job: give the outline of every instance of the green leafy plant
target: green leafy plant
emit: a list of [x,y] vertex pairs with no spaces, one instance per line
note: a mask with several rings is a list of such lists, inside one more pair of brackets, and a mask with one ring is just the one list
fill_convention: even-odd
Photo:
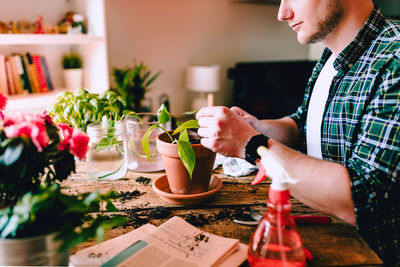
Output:
[[126,102],[123,96],[119,95],[116,91],[108,90],[101,94],[91,93],[81,88],[73,92],[63,92],[58,95],[55,103],[47,109],[49,113],[54,119],[56,123],[62,122],[70,125],[75,128],[78,128],[84,131],[86,131],[88,124],[96,122],[103,122],[108,126],[114,126],[124,118],[124,116],[129,115],[138,116],[135,112],[125,109]]
[[[147,130],[142,139],[142,143],[143,149],[149,161],[151,162],[150,154],[149,149],[149,137],[154,128],[158,128],[162,129],[169,137],[172,143],[176,143],[179,157],[187,170],[192,179],[193,170],[195,165],[195,152],[190,143],[188,129],[196,129],[200,127],[197,120],[193,119],[180,124],[171,135],[164,127],[163,129],[162,124],[166,124],[171,120],[171,116],[164,104],[157,110],[158,123],[153,125]],[[194,113],[192,112],[187,112],[186,114]]]
[[64,69],[75,69],[82,68],[82,61],[81,56],[74,52],[69,53],[71,54],[64,54],[62,57],[62,62],[61,62]]
[[141,107],[141,101],[144,99],[146,91],[148,91],[149,87],[160,74],[162,72],[158,72],[153,75],[147,66],[143,62],[137,63],[135,60],[132,67],[118,68],[113,68],[113,75],[116,86],[113,90],[117,92],[126,100],[125,108],[133,111],[139,112]]
[[46,187],[41,187],[37,193],[28,192],[13,206],[0,210],[0,237],[9,239],[16,238],[21,238],[56,233],[55,239],[61,241],[59,252],[70,249],[82,242],[94,237],[98,239],[99,242],[103,240],[105,231],[113,227],[121,226],[128,221],[126,217],[116,215],[110,218],[97,214],[105,203],[105,210],[112,212],[119,211],[110,200],[117,198],[117,194],[113,190],[103,194],[97,191],[77,196],[63,194],[60,190],[60,184],[54,183]]

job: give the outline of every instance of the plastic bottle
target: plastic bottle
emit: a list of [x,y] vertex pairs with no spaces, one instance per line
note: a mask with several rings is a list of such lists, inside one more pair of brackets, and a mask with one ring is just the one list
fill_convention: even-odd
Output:
[[261,155],[260,170],[252,184],[253,185],[258,183],[265,179],[265,168],[268,172],[268,176],[272,179],[267,204],[267,212],[261,220],[253,234],[248,247],[248,259],[250,266],[298,267],[305,266],[305,254],[301,238],[297,230],[296,224],[290,214],[291,205],[289,201],[290,195],[287,184],[296,182],[276,156],[274,156],[266,147],[259,147],[257,151]]

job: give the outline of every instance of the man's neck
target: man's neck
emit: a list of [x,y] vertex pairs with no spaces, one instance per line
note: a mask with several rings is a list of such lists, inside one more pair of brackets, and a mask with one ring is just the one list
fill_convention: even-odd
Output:
[[345,10],[341,22],[337,26],[322,42],[322,43],[332,51],[334,55],[338,55],[343,49],[353,41],[359,31],[363,26],[372,12],[374,7],[372,1],[360,0],[352,0],[350,1],[344,1],[344,6]]

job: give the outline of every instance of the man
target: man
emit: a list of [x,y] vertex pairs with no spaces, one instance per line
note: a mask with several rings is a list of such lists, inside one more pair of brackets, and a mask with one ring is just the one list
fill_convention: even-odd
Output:
[[[293,115],[276,120],[259,120],[237,107],[205,107],[196,114],[201,127],[198,132],[203,137],[201,143],[212,150],[227,156],[245,158],[251,162],[257,159],[256,148],[260,145],[265,145],[283,161],[300,182],[289,187],[292,195],[310,207],[335,216],[357,227],[358,231],[388,266],[400,266],[400,108],[400,22],[386,19],[370,0],[281,0],[278,19],[287,22],[296,33],[299,43],[313,43],[321,41],[327,47],[315,68],[307,87],[303,103]],[[289,148],[300,145],[304,154]]]

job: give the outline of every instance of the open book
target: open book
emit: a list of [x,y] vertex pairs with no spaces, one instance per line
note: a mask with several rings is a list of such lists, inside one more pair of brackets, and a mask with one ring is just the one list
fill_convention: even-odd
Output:
[[238,239],[227,238],[204,232],[188,223],[182,218],[175,216],[170,219],[158,227],[148,224],[142,226],[126,234],[106,241],[96,245],[79,251],[70,257],[69,266],[148,266],[164,266],[168,267],[183,266],[238,266],[245,261],[247,254],[247,246],[240,243]]

